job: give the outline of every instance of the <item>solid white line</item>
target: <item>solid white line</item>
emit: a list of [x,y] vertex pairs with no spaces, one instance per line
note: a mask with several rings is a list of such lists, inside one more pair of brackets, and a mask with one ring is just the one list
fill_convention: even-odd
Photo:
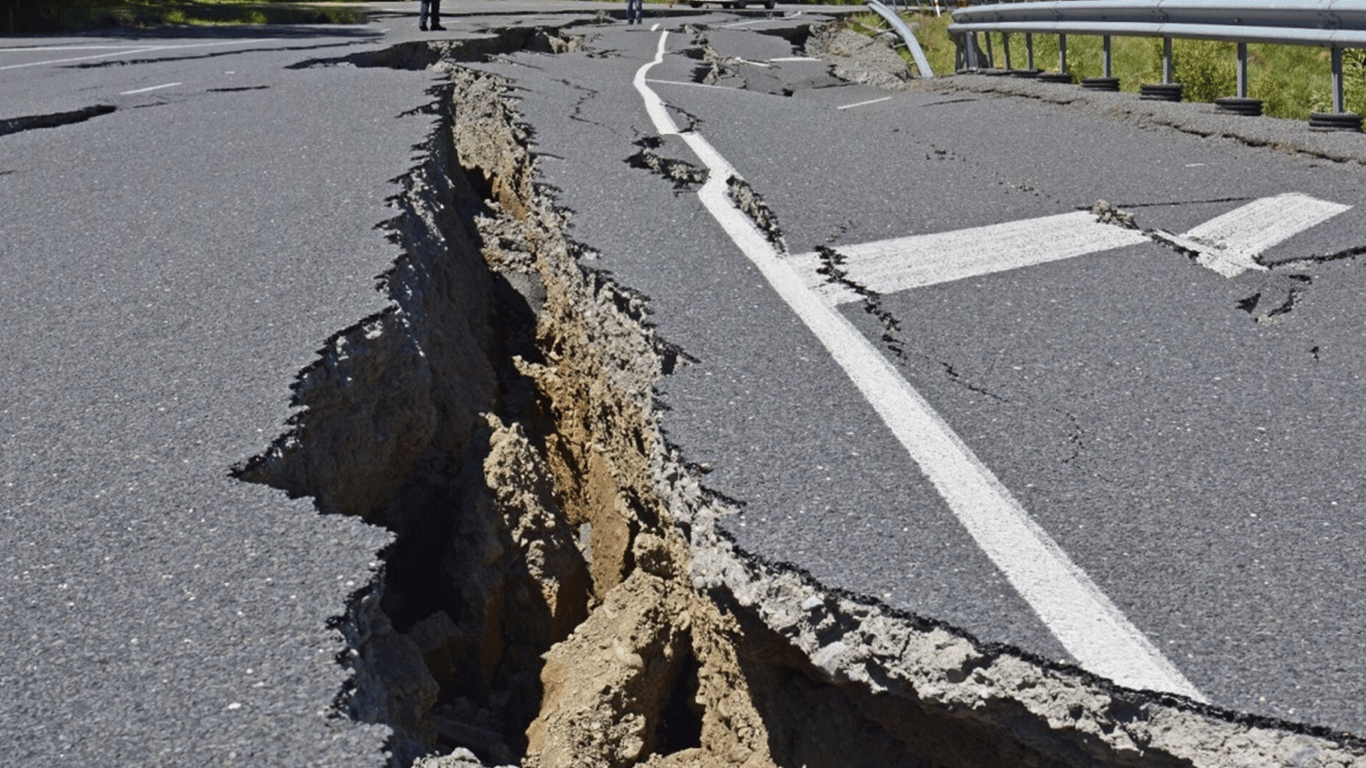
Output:
[[[142,53],[179,50],[191,48],[247,44],[267,40],[263,38],[205,43],[169,45],[159,45],[125,46],[108,53],[77,57],[0,66],[0,70],[5,70],[52,64],[58,64]],[[49,50],[97,50],[106,48],[110,46],[83,46],[67,48],[54,47]],[[11,50],[17,52],[42,49],[22,49],[16,48]]]
[[92,50],[127,50],[131,48],[142,48],[147,46],[137,46],[124,44],[122,45],[74,45],[64,46],[0,47],[0,53],[12,52],[57,51]]
[[705,88],[734,91],[740,89],[733,87],[683,81],[676,81],[656,79],[647,79],[646,82],[658,84],[672,85]]
[[182,85],[184,83],[178,82],[148,87],[129,91],[121,92],[120,95],[130,95],[148,92]]
[[836,107],[837,110],[843,110],[879,103],[891,100],[890,96],[855,103]]
[[5,70],[52,64],[58,64],[112,57],[128,54],[149,52],[157,49],[151,48],[125,48],[114,52],[85,56],[8,65],[0,66],[0,70]]
[[[838,248],[838,253],[846,259],[842,267],[853,281],[880,293],[889,293],[1065,259],[1150,241],[1143,232],[1100,223],[1087,211],[1064,214],[942,233],[891,239]],[[816,273],[820,263],[819,254],[809,253],[792,257],[792,261],[807,278],[809,286],[837,304],[858,300],[858,296]]]
[[942,495],[963,525],[1069,652],[1084,668],[1130,687],[1167,691],[1201,700],[1199,693],[1126,618],[1028,515],[1010,493],[859,331],[811,290],[744,213],[737,209],[728,195],[727,181],[736,171],[698,132],[680,133],[658,97],[645,83],[645,73],[662,59],[668,32],[663,32],[655,59],[638,70],[634,82],[660,135],[680,135],[710,172],[698,195],[704,206],[832,355]]

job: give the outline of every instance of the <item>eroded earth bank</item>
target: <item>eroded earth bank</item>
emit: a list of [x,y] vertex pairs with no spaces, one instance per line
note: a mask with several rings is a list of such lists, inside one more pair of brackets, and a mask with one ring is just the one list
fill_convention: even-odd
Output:
[[[356,594],[339,628],[348,638],[351,684],[335,705],[359,721],[388,725],[393,765],[655,766],[1344,765],[1364,762],[1362,746],[1328,733],[1306,733],[1167,697],[1119,689],[1076,669],[1038,661],[1008,648],[986,647],[951,627],[824,588],[803,574],[739,551],[713,524],[730,512],[728,502],[707,492],[696,469],[660,436],[654,386],[686,355],[655,336],[644,299],[581,262],[582,247],[562,234],[565,215],[537,181],[536,156],[504,82],[453,63],[488,53],[424,42],[358,63],[439,70],[449,77],[425,108],[434,116],[423,162],[398,181],[387,231],[405,254],[380,281],[391,308],[338,332],[294,385],[300,412],[291,432],[237,472],[241,478],[313,497],[322,512],[360,516],[397,536],[372,584]],[[573,48],[577,39],[551,30],[502,43],[551,51]]]

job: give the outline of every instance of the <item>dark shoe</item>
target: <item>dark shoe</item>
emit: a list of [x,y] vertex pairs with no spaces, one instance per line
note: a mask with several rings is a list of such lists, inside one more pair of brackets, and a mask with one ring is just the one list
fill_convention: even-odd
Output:
[[445,27],[438,24],[434,24],[429,28],[433,31],[446,31]]
[[426,25],[424,24],[420,24],[419,26],[419,30],[424,32],[428,29]]

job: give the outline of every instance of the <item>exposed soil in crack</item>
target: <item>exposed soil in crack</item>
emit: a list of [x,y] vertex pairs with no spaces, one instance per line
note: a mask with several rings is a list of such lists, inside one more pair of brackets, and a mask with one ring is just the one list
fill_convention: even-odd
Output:
[[296,411],[290,430],[237,474],[314,499],[324,513],[357,515],[396,533],[373,582],[357,593],[337,626],[348,639],[351,686],[338,697],[339,714],[390,727],[393,765],[639,766],[881,766],[1349,764],[1366,758],[1366,747],[1347,737],[1208,708],[1175,697],[1118,689],[1081,671],[977,641],[955,628],[824,587],[803,573],[741,551],[715,526],[735,505],[703,488],[698,471],[661,438],[654,386],[685,353],[656,337],[642,297],[581,264],[584,248],[564,236],[565,215],[537,180],[535,161],[502,82],[451,63],[448,45],[407,43],[385,54],[368,54],[367,66],[428,67],[450,73],[426,109],[438,117],[420,164],[398,180],[387,231],[405,254],[379,280],[390,307],[333,335],[294,385]]
[[775,213],[744,179],[731,175],[726,181],[728,194],[739,209],[749,217],[770,242],[779,247],[780,251],[787,251],[783,241],[782,232]]
[[707,171],[693,163],[676,158],[666,157],[657,152],[665,143],[661,137],[651,136],[633,142],[641,149],[625,160],[631,167],[651,171],[671,181],[676,190],[686,190],[705,183],[708,175]]

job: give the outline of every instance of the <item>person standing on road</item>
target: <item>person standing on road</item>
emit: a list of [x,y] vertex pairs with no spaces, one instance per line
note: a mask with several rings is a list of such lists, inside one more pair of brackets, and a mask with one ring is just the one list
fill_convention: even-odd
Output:
[[642,24],[643,8],[643,0],[627,0],[627,18],[628,24]]
[[[440,0],[421,0],[419,18],[419,28],[422,32],[430,29],[433,31],[445,31],[444,27],[440,25],[439,12]],[[430,11],[431,23],[429,27],[427,19]]]

